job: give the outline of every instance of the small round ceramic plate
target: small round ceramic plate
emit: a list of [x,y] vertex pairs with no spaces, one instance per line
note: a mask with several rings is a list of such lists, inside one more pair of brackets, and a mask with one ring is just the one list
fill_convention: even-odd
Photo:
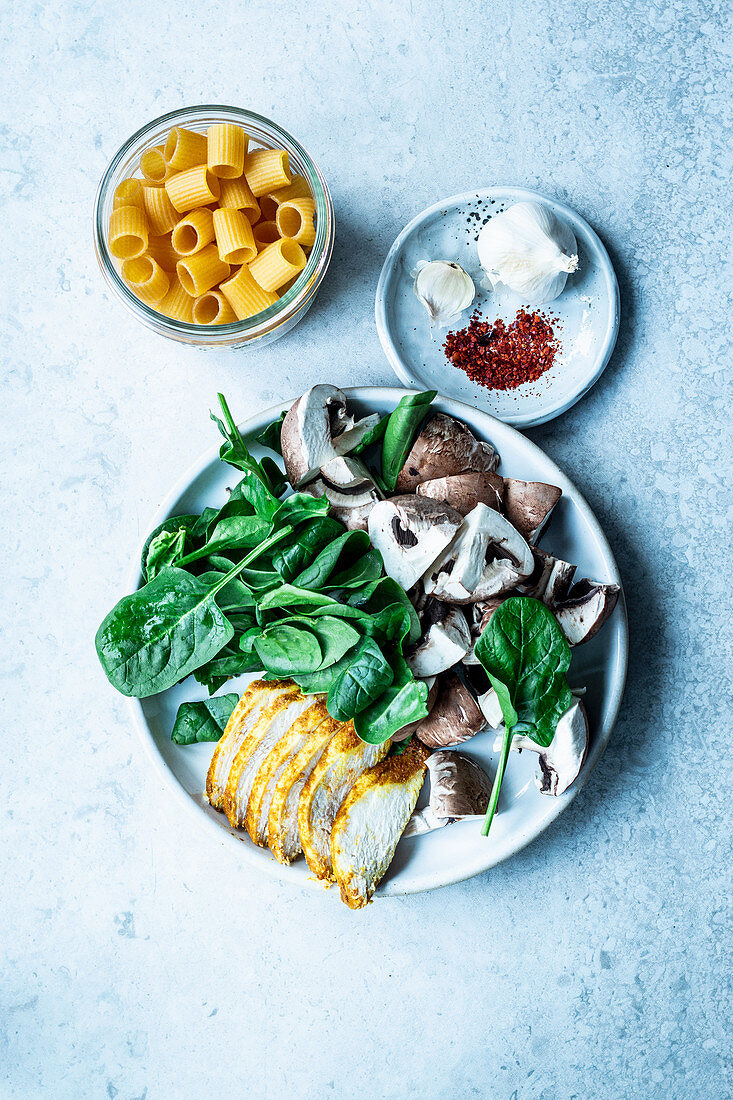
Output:
[[[488,838],[481,836],[477,822],[459,822],[430,834],[403,839],[377,893],[385,896],[420,892],[467,879],[509,857],[534,839],[563,811],[584,785],[607,744],[620,704],[626,671],[627,627],[623,597],[609,621],[593,640],[573,650],[570,685],[587,687],[585,698],[592,734],[590,751],[578,780],[559,798],[540,794],[533,780],[537,761],[533,753],[512,754],[502,788],[499,809]],[[275,861],[267,849],[256,847],[245,833],[232,829],[224,816],[211,808],[203,797],[206,775],[213,749],[212,744],[174,745],[169,738],[178,707],[183,701],[204,698],[206,692],[190,677],[176,687],[146,699],[129,701],[141,739],[164,786],[213,834],[234,848],[243,860],[265,872],[305,888],[318,886],[302,859],[286,867]],[[464,421],[479,438],[493,443],[501,456],[500,472],[514,477],[556,483],[564,492],[541,544],[566,561],[578,563],[578,576],[621,584],[614,557],[598,523],[576,488],[541,450],[520,433],[484,413],[454,401],[438,398],[434,407]],[[202,457],[171,492],[150,523],[150,531],[170,515],[201,512],[207,506],[225,503],[227,487],[237,482],[237,473],[218,459],[218,447]],[[347,390],[350,407],[359,415],[391,412],[406,391],[397,388],[362,388]],[[240,426],[248,446],[257,457],[263,452],[253,440],[289,403],[253,415]],[[487,730],[460,747],[492,772],[497,758],[493,750],[494,734]],[[242,692],[251,676],[230,680],[221,692]],[[140,566],[136,560],[129,579],[129,592],[141,584]]]
[[[619,294],[617,280],[605,248],[592,228],[568,206],[525,189],[498,187],[463,193],[428,208],[405,227],[388,253],[378,283],[375,312],[380,341],[394,371],[407,386],[421,390],[434,389],[446,396],[469,403],[516,427],[530,427],[553,419],[577,402],[598,379],[609,361],[617,338],[619,322]],[[492,217],[519,201],[539,202],[569,224],[578,241],[579,271],[569,277],[564,292],[542,311],[557,318],[556,331],[562,348],[552,368],[537,380],[509,391],[490,390],[473,382],[447,359],[442,346],[447,332],[465,327],[476,308],[484,320],[512,322],[523,300],[503,286],[492,291],[478,261],[477,240],[481,228]],[[413,292],[414,276],[418,261],[441,259],[458,262],[473,279],[477,293],[473,304],[446,327],[431,329],[426,311]]]

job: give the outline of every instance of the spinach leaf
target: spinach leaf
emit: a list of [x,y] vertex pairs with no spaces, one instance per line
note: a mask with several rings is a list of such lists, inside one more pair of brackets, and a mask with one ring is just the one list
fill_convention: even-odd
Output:
[[388,491],[393,491],[400,471],[427,415],[428,408],[436,396],[437,391],[426,391],[404,396],[389,417],[383,439],[381,480]]
[[[217,594],[216,601],[221,610],[228,614],[231,622],[232,613],[255,608],[255,601],[247,585],[242,582],[241,575],[228,582]],[[198,579],[203,583],[212,585],[222,578],[223,574],[217,571],[209,571],[199,575]]]
[[308,630],[288,623],[271,625],[258,637],[254,638],[254,647],[266,671],[286,678],[295,671],[304,673],[313,672],[320,667],[323,657],[321,648],[316,636]]
[[[292,581],[296,587],[315,590],[322,589],[328,585],[330,576],[340,567],[343,572],[362,556],[367,554],[370,548],[368,532],[361,530],[351,530],[336,538],[323,549],[309,566]],[[344,587],[336,584],[332,587]]]
[[358,589],[380,578],[383,571],[383,564],[381,553],[374,548],[364,553],[352,564],[340,572],[333,573],[322,587],[326,591],[348,589]]
[[212,523],[219,514],[220,510],[211,507],[207,507],[198,518],[197,522],[192,529],[192,536],[197,539],[200,538],[205,540],[209,529]]
[[218,397],[224,418],[224,422],[211,412],[210,417],[217,425],[225,441],[222,445],[219,452],[221,460],[243,471],[251,472],[262,481],[268,490],[272,490],[272,484],[267,472],[263,467],[250,453],[234,421],[224,396],[220,393]]
[[194,671],[195,680],[207,687],[211,695],[217,690],[229,679],[246,673],[261,671],[261,660],[256,653],[241,653],[233,641],[223,648],[213,659]]
[[292,677],[300,688],[303,694],[327,694],[334,683],[351,664],[356,653],[357,646],[353,646],[340,660],[329,666],[319,669],[312,673],[294,673]]
[[428,715],[427,701],[429,688],[426,683],[415,679],[401,654],[395,653],[391,658],[390,663],[393,674],[393,681],[376,700],[358,713],[353,721],[356,734],[364,741],[371,744],[381,744],[411,722],[420,720]]
[[201,742],[216,742],[220,739],[239,698],[236,692],[202,701],[182,703],[178,710],[170,740],[178,744],[185,745]]
[[555,618],[545,605],[529,597],[511,597],[504,602],[494,614],[475,646],[475,652],[498,696],[505,724],[505,731],[500,758],[482,833],[487,836],[495,811],[514,733],[524,734],[544,748],[552,742],[559,718],[571,706],[572,698],[565,674],[570,664],[570,648]]
[[[273,518],[274,524],[278,526],[286,523],[294,527],[303,522],[327,515],[330,505],[326,497],[315,497],[306,493],[294,493],[279,505],[278,509]],[[339,524],[339,530],[343,532],[343,526]]]
[[298,587],[291,584],[282,584],[280,587],[266,593],[258,602],[258,613],[272,609],[276,609],[293,607],[300,608],[315,608],[327,606],[338,607],[337,601],[331,596]]
[[193,562],[224,550],[247,549],[259,546],[271,530],[273,524],[257,515],[244,515],[228,515],[217,521],[203,546],[178,560],[178,566],[185,566]]
[[347,665],[331,685],[327,698],[327,708],[330,715],[340,721],[347,721],[363,710],[391,684],[393,679],[393,672],[383,653],[374,639],[365,637],[359,644]]
[[369,429],[358,444],[349,452],[353,455],[358,455],[362,453],[369,447],[380,441],[383,437],[387,428],[389,418],[385,416],[380,419],[375,426]]
[[182,528],[191,533],[191,538],[195,537],[195,530],[200,520],[199,516],[191,514],[184,514],[168,518],[159,525],[148,535],[141,554],[141,572],[145,580],[149,579],[146,574],[147,556],[151,543],[156,536],[165,531],[177,531]]
[[287,410],[284,410],[276,419],[269,423],[261,433],[256,436],[257,442],[264,446],[269,448],[282,456],[281,441],[281,432],[282,424],[287,414]]
[[264,456],[260,461],[260,467],[262,471],[266,476],[270,489],[274,496],[280,498],[288,487],[287,479],[284,473],[273,459],[268,456]]
[[[256,474],[249,471],[232,491],[228,502],[244,501],[253,509],[257,516],[270,521],[281,506],[281,502],[276,497]],[[220,512],[220,518],[232,513],[226,511],[226,505]]]
[[322,653],[322,659],[318,669],[323,669],[331,667],[337,662],[360,641],[360,633],[340,618],[328,615],[315,618],[295,617],[288,620],[289,623],[300,625],[315,635],[319,642]]
[[173,565],[183,554],[187,537],[186,529],[182,527],[177,530],[168,530],[162,531],[152,539],[149,545],[145,569],[145,574],[148,580],[152,580],[165,565]]
[[306,568],[326,545],[343,532],[343,527],[338,521],[326,516],[315,518],[310,524],[301,526],[286,544],[280,547],[273,557],[273,565],[284,581],[289,582],[295,576]]
[[421,637],[421,626],[416,612],[406,593],[392,577],[382,577],[350,595],[347,600],[350,605],[360,608],[372,615],[376,615],[381,610],[396,604],[404,608],[410,619],[410,631],[407,639],[410,644]]

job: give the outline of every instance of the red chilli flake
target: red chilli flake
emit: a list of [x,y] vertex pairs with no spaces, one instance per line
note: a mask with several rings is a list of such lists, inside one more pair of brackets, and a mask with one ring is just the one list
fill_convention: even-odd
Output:
[[514,321],[507,326],[501,318],[492,323],[481,320],[478,312],[473,314],[467,327],[448,334],[444,344],[445,354],[453,365],[464,371],[471,380],[491,389],[507,390],[535,380],[552,367],[556,356],[560,350],[560,342],[555,336],[553,324],[558,319],[539,312],[529,313],[520,308]]

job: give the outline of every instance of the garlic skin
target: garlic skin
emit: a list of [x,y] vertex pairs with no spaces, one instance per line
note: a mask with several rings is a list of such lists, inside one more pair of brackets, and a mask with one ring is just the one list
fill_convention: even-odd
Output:
[[414,292],[426,310],[430,319],[431,326],[442,326],[461,313],[473,302],[475,295],[475,287],[472,279],[459,264],[452,261],[435,260],[437,261],[421,261],[417,266],[414,284]]
[[479,260],[492,285],[502,283],[521,296],[530,305],[539,305],[553,301],[564,289],[568,275],[576,271],[578,267],[577,243],[574,235],[567,224],[559,220],[550,210],[539,204],[531,202],[519,202],[489,220],[480,232],[477,246]]

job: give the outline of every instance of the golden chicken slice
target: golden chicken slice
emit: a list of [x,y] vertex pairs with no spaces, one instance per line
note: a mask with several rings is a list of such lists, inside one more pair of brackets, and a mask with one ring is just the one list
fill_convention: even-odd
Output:
[[297,693],[298,689],[292,681],[274,681],[254,680],[248,686],[231,715],[224,732],[215,749],[211,760],[206,782],[206,792],[209,802],[215,809],[222,810],[226,784],[234,757],[266,706],[272,703],[282,692]]
[[262,762],[254,778],[245,817],[245,826],[253,842],[261,846],[267,846],[267,839],[269,812],[273,794],[276,783],[288,763],[308,742],[314,731],[328,716],[324,697],[310,696],[311,705],[290,727],[286,733],[275,745]]
[[275,785],[270,806],[268,825],[268,844],[275,858],[283,864],[289,864],[301,854],[302,848],[298,823],[298,805],[303,788],[331,740],[343,724],[328,716],[312,733],[307,743],[295,756],[290,759]]
[[335,881],[331,861],[331,831],[334,820],[342,802],[360,775],[385,757],[391,745],[390,741],[376,746],[365,743],[356,735],[352,723],[347,723],[333,738],[304,785],[298,808],[298,823],[303,851],[310,870],[321,880],[328,883]]
[[367,771],[358,778],[344,800],[335,818],[331,836],[332,866],[342,899],[352,909],[362,908],[370,901],[375,889],[391,862],[398,842],[412,814],[425,778],[428,750],[415,737],[402,755],[390,757]]
[[269,705],[264,708],[233,759],[228,778],[223,802],[224,810],[232,827],[243,827],[253,782],[260,765],[281,738],[286,735],[291,726],[313,703],[312,697],[303,696],[297,689],[294,693],[283,692]]

